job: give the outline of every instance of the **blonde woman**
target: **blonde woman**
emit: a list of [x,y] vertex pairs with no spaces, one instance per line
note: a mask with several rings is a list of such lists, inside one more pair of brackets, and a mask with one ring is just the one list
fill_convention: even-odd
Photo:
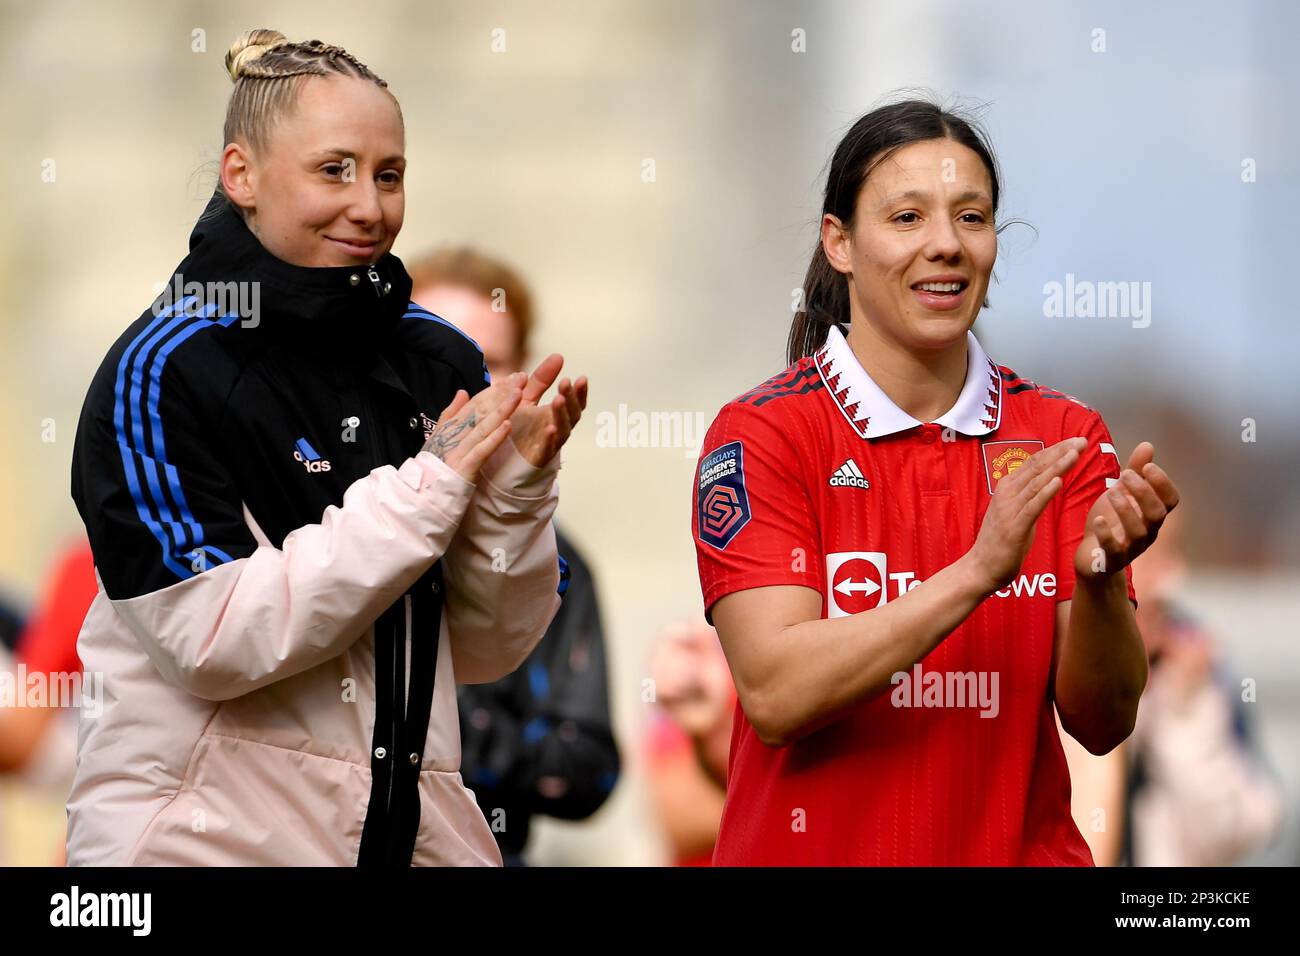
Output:
[[114,344],[90,386],[79,426],[73,462],[73,495],[89,533],[100,586],[78,644],[87,671],[105,674],[102,714],[82,719],[77,776],[69,800],[68,861],[74,865],[500,865],[500,856],[486,822],[461,780],[454,682],[494,681],[515,668],[537,643],[558,607],[560,576],[552,524],[561,448],[586,404],[586,380],[560,380],[555,398],[541,401],[564,361],[552,354],[535,369],[489,385],[479,348],[448,324],[410,302],[411,279],[390,251],[403,222],[404,128],[399,105],[384,81],[342,48],[256,29],[237,39],[225,59],[234,87],[226,116],[219,185],[167,290]]

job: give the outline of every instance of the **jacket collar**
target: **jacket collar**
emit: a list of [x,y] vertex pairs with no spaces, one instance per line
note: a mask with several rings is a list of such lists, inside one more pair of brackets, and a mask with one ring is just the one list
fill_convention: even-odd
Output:
[[[285,262],[268,251],[246,225],[242,216],[217,190],[191,233],[188,252],[168,286],[181,290],[192,282],[258,282],[257,321],[243,325],[263,326],[278,339],[309,350],[346,353],[374,348],[389,336],[407,310],[413,283],[399,259],[388,252],[371,266],[305,267]],[[243,292],[245,304],[252,297]]]
[[[826,343],[814,354],[817,368],[833,400],[855,431],[865,439],[882,437],[923,424],[898,407],[871,378],[860,364],[838,326],[829,327]],[[982,436],[995,430],[999,426],[1002,403],[1002,383],[998,369],[985,353],[972,332],[967,331],[968,367],[965,383],[953,408],[934,422],[969,436]]]

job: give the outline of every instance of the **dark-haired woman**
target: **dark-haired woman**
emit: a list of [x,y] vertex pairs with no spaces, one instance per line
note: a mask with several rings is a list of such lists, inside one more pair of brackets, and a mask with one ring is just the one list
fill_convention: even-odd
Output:
[[1081,402],[991,361],[970,331],[984,300],[997,251],[1000,174],[986,139],[971,122],[926,102],[906,100],[862,116],[838,145],[829,172],[819,239],[789,341],[789,368],[724,406],[708,433],[695,481],[692,521],[706,612],[719,632],[739,693],[729,764],[728,791],[715,857],[718,865],[1091,865],[1091,856],[1070,815],[1069,779],[1052,712],[1058,708],[1064,728],[1094,754],[1109,752],[1130,733],[1148,668],[1135,617],[1129,564],[1150,544],[1179,493],[1145,441],[1121,462],[1100,414]]

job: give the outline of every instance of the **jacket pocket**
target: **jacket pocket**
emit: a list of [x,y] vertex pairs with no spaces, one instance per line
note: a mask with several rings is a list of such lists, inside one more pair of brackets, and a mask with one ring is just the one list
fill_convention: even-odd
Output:
[[198,742],[181,789],[144,832],[132,855],[131,865],[225,866],[354,866],[370,790],[369,769],[352,763],[219,734],[205,733]]

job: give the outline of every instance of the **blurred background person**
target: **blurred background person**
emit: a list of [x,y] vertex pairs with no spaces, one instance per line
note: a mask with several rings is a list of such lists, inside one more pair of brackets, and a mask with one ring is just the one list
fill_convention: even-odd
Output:
[[1135,866],[1222,866],[1240,863],[1276,836],[1286,814],[1283,792],[1257,747],[1248,703],[1255,695],[1238,676],[1215,636],[1177,597],[1186,573],[1181,534],[1185,519],[1175,514],[1155,544],[1133,568],[1139,595],[1138,620],[1150,661],[1150,678],[1140,704],[1135,729],[1126,746],[1128,753],[1123,859]]
[[[47,580],[38,606],[19,635],[13,661],[14,673],[20,664],[25,674],[76,674],[82,670],[76,646],[81,625],[97,591],[93,561],[88,543],[82,536],[64,548],[58,557]],[[61,710],[54,707],[0,706],[0,772],[14,773],[25,770],[35,762],[52,723]],[[73,750],[65,752],[67,766],[62,768],[67,784],[71,784],[75,746],[75,733]]]
[[[18,637],[12,658],[0,663],[0,668],[25,675],[44,674],[52,687],[58,676],[79,674],[82,668],[77,652],[77,640],[83,620],[95,596],[97,585],[90,547],[84,536],[79,536],[62,547],[44,583],[38,604]],[[0,706],[0,772],[14,775],[27,790],[62,801],[68,794],[75,768],[77,732],[76,711],[65,701],[46,700],[47,706]],[[65,853],[61,832],[49,848],[47,862],[61,866]],[[16,686],[16,693],[23,693],[24,687]]]
[[1140,704],[1134,732],[1120,747],[1100,757],[1088,753],[1065,733],[1060,736],[1070,769],[1073,815],[1099,866],[1223,866],[1241,864],[1276,836],[1285,818],[1285,796],[1256,743],[1244,684],[1234,676],[1234,668],[1213,635],[1177,597],[1187,580],[1182,538],[1185,517],[1176,511],[1155,543],[1134,565],[1135,587],[1139,589],[1138,622],[1148,652],[1150,676]]
[[[526,865],[525,851],[534,814],[579,821],[593,815],[605,802],[619,777],[620,761],[610,718],[605,646],[595,583],[587,560],[556,525],[557,548],[568,576],[563,601],[546,634],[523,665],[505,678],[488,684],[457,685],[462,747],[461,772],[492,829],[506,865]],[[470,248],[443,248],[406,264],[413,281],[412,300],[461,330],[479,345],[493,381],[526,367],[534,318],[532,294],[521,276],[505,263]]]
[[669,627],[659,636],[654,649],[651,668],[656,706],[651,717],[645,745],[649,786],[656,816],[667,842],[671,858],[676,866],[710,866],[726,794],[727,765],[737,697],[727,662],[715,630],[701,616]]

